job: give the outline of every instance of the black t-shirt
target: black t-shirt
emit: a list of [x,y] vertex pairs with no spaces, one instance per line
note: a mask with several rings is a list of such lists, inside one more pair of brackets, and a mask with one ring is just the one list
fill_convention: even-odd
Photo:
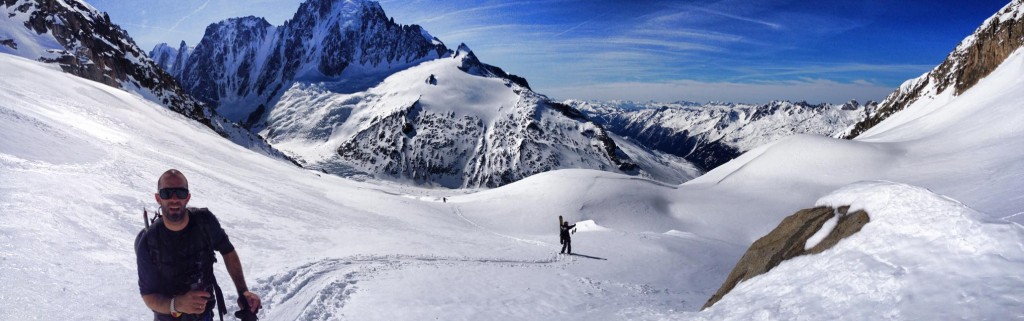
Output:
[[[201,285],[206,289],[211,289],[214,281],[213,264],[216,260],[210,248],[223,254],[234,252],[234,248],[225,232],[214,215],[206,209],[188,208],[189,222],[185,228],[177,232],[167,229],[162,221],[158,221],[148,230],[143,230],[137,237],[135,247],[138,269],[140,294],[144,295],[156,293],[171,296],[179,295],[188,292],[197,284]],[[207,311],[213,308],[213,303],[207,306]]]

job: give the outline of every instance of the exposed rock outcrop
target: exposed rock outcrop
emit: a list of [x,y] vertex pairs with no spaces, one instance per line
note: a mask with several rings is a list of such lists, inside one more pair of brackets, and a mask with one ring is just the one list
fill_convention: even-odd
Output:
[[[784,261],[800,255],[820,253],[832,247],[841,240],[857,232],[871,220],[865,211],[858,211],[848,214],[848,205],[836,209],[829,207],[819,207],[801,210],[783,220],[780,225],[763,237],[754,242],[736,265],[720,288],[706,303],[703,307],[705,309],[713,305],[738,284],[743,281],[767,272]],[[827,236],[811,248],[806,249],[806,242],[820,230],[825,223],[839,214],[837,223]]]
[[0,14],[9,22],[0,24],[0,34],[11,35],[14,39],[0,39],[0,53],[5,53],[59,66],[64,72],[130,92],[136,92],[149,99],[202,124],[240,145],[270,156],[283,159],[290,159],[267,144],[264,140],[222,117],[209,107],[185,93],[176,80],[141,50],[124,29],[111,22],[108,15],[79,0],[0,0]]
[[[280,26],[273,26],[263,18],[252,16],[228,19],[208,26],[202,39],[192,50],[177,58],[169,71],[189,94],[216,108],[220,114],[234,121],[247,123],[255,133],[267,126],[259,121],[271,112],[280,96],[296,82],[347,81],[346,91],[352,92],[365,90],[388,75],[428,60],[440,58],[451,52],[446,46],[417,25],[399,25],[386,15],[379,3],[372,1],[305,0],[293,17]],[[266,107],[264,113],[254,114],[260,104]]]
[[897,112],[902,110],[923,98],[931,97],[952,88],[954,95],[960,95],[972,87],[994,70],[1012,53],[1024,44],[1024,0],[1014,0],[982,24],[974,33],[963,40],[954,51],[949,54],[942,64],[926,74],[914,79],[908,80],[882,102],[876,112],[869,114],[867,118],[854,126],[851,131],[845,138],[854,138]]

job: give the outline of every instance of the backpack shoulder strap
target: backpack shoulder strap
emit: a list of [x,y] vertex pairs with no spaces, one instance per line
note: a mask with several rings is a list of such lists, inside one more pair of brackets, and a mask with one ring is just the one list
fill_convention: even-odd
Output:
[[162,268],[159,259],[161,250],[159,237],[157,236],[159,228],[164,225],[161,217],[157,216],[150,225],[139,232],[136,241],[136,247],[145,246],[149,253],[150,260],[157,268],[159,272]]
[[[189,208],[190,219],[195,220],[194,223],[200,228],[201,234],[204,239],[206,246],[205,251],[211,259],[211,264],[216,263],[217,261],[213,246],[213,241],[208,229],[209,222],[213,215],[207,208]],[[223,315],[227,314],[227,309],[223,294],[215,275],[211,274],[213,282],[220,320],[223,321]]]

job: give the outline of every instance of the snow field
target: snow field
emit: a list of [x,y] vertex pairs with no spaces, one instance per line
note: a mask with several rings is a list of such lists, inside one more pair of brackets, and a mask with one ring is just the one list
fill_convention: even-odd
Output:
[[718,303],[699,316],[707,320],[730,319],[756,320],[797,318],[803,320],[842,319],[960,319],[973,320],[1022,318],[1024,306],[1019,289],[1024,288],[1024,227],[1007,221],[990,219],[958,202],[919,187],[889,182],[874,181],[851,184],[818,200],[817,205],[837,207],[852,204],[850,212],[862,209],[869,213],[871,221],[860,231],[823,253],[798,257],[784,262],[770,272],[741,283]]
[[[241,257],[249,285],[265,298],[264,320],[306,320],[365,319],[415,320],[430,316],[448,320],[640,317],[698,308],[743,249],[739,246],[696,237],[678,237],[656,227],[669,220],[658,206],[636,209],[609,206],[622,201],[639,206],[674,187],[645,179],[587,170],[559,171],[536,176],[536,184],[511,185],[508,193],[437,190],[371,180],[360,182],[317,173],[249,151],[226,140],[210,130],[135,95],[55,71],[40,63],[0,54],[0,127],[0,213],[0,313],[0,319],[107,320],[136,320],[151,315],[138,296],[133,240],[143,226],[141,210],[154,210],[153,193],[157,176],[168,168],[179,168],[189,177],[193,206],[208,207],[219,217]],[[574,236],[574,251],[587,256],[558,256],[556,216],[560,215],[573,222],[587,220]],[[221,264],[215,270],[230,303],[236,293]],[[93,304],[71,304],[85,297],[96,298]],[[647,197],[631,202],[628,195]],[[635,215],[637,219],[615,219]]]

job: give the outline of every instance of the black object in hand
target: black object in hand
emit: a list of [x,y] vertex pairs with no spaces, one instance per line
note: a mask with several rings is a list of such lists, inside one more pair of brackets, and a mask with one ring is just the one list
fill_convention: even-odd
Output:
[[239,298],[239,302],[242,309],[234,313],[235,317],[243,321],[258,321],[257,314],[252,312],[247,299],[243,296],[243,297]]

